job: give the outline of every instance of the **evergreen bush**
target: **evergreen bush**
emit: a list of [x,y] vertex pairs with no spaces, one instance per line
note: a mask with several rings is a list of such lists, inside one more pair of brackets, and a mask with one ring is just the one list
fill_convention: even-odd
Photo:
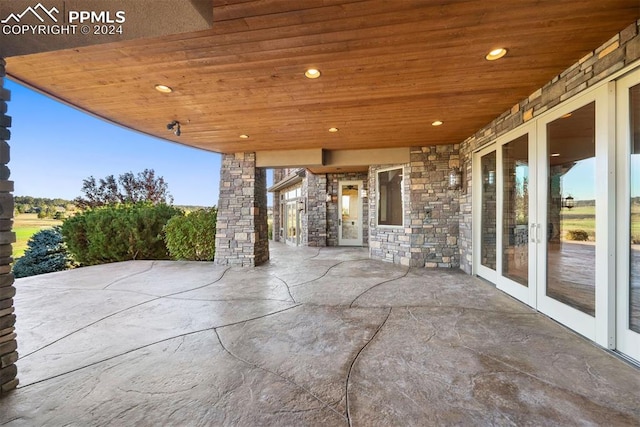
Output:
[[27,243],[27,248],[23,256],[14,262],[13,271],[14,275],[18,278],[53,272],[62,271],[70,268],[74,265],[63,241],[61,230],[61,226],[42,230],[34,234]]
[[170,219],[165,227],[165,241],[168,249],[172,257],[176,259],[200,261],[210,261],[214,259],[217,212],[217,208],[212,208],[194,211],[184,216],[176,216]]
[[82,265],[92,265],[138,259],[170,259],[168,251],[164,241],[164,227],[171,217],[184,214],[180,209],[164,204],[138,203],[134,204],[111,205],[88,210],[65,220],[62,227],[62,233],[68,248],[75,260]]

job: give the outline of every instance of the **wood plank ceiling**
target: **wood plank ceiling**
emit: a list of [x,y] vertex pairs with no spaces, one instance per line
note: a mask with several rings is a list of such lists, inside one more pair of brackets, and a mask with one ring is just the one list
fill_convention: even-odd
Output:
[[[639,0],[574,0],[552,1],[526,0],[397,0],[213,0],[214,23],[212,30],[7,58],[7,73],[13,78],[100,117],[158,137],[217,152],[230,152],[309,148],[346,149],[417,146],[461,142],[469,136],[640,17]],[[496,47],[508,48],[507,56],[495,62],[485,61],[485,54]],[[181,137],[167,131],[166,126],[171,120],[181,121]],[[320,69],[321,77],[312,81],[303,76],[308,67]],[[160,83],[174,88],[171,94],[158,93],[153,86]],[[430,123],[441,119],[445,124],[434,128]],[[328,133],[330,127],[338,128],[340,132]]]

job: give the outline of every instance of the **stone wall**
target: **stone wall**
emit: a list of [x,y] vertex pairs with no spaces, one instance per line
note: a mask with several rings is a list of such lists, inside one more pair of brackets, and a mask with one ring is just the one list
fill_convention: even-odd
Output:
[[640,58],[640,39],[638,28],[640,21],[630,25],[598,48],[582,58],[542,87],[504,113],[463,142],[460,147],[464,183],[460,201],[461,210],[459,244],[460,248],[460,266],[467,274],[472,274],[472,184],[472,156],[474,151],[494,141],[500,136],[512,130],[576,95],[601,82]]
[[[326,175],[326,193],[337,197],[339,194],[339,181],[362,181],[364,189],[368,191],[368,177],[367,173],[335,173]],[[327,203],[327,246],[338,246],[339,219],[338,202],[332,202]],[[369,242],[369,225],[368,220],[369,216],[369,206],[370,194],[368,198],[363,199],[363,212],[362,216],[363,226],[363,246],[366,247]]]
[[449,190],[449,173],[451,168],[459,166],[458,145],[442,145],[429,147],[413,147],[411,151],[410,164],[396,165],[403,168],[404,227],[377,227],[377,171],[395,167],[388,165],[376,165],[370,167],[369,178],[370,240],[369,244],[371,257],[399,264],[415,267],[459,267],[458,237],[459,233],[459,190]]
[[15,241],[15,233],[11,232],[13,221],[13,182],[8,180],[10,172],[8,168],[10,149],[7,142],[10,138],[10,133],[8,129],[11,125],[11,119],[7,114],[7,103],[10,99],[10,92],[4,88],[5,64],[4,59],[0,58],[0,395],[14,389],[18,383],[16,362],[18,358],[15,325],[16,317],[14,313],[13,300],[16,290],[14,286],[14,277],[11,272],[12,254],[12,245]]
[[269,260],[267,217],[266,170],[256,167],[255,153],[236,153],[234,154],[223,154],[222,158],[219,200],[218,204],[215,263],[222,265],[257,266]]
[[306,171],[306,178],[303,182],[302,194],[305,198],[305,211],[303,217],[303,228],[302,232],[303,238],[303,244],[312,247],[322,247],[327,246],[327,204],[326,200],[327,190],[327,176],[324,174],[316,175],[308,171]]

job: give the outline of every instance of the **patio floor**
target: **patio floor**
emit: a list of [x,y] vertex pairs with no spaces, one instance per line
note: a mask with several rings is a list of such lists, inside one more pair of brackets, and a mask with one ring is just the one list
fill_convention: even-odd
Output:
[[17,280],[15,301],[19,344],[19,388],[0,400],[0,425],[137,425],[509,425],[640,425],[640,371],[485,283],[457,270],[410,269],[369,259],[366,249],[316,248],[292,249],[277,243],[271,246],[271,262],[255,269],[229,268],[199,262],[135,261],[87,268]]

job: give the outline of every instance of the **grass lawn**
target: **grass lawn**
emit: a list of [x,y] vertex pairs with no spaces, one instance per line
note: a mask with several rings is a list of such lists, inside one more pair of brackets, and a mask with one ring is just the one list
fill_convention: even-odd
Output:
[[27,247],[27,243],[31,236],[40,230],[53,227],[57,225],[61,225],[63,221],[50,219],[41,219],[37,218],[37,214],[17,214],[14,219],[13,229],[16,234],[16,242],[13,246],[13,258],[16,259],[22,256]]
[[[595,206],[580,206],[567,210],[563,209],[561,216],[561,227],[563,231],[574,230],[585,230],[592,238],[595,234]],[[640,240],[640,205],[634,204],[631,208],[631,234],[635,240]]]

